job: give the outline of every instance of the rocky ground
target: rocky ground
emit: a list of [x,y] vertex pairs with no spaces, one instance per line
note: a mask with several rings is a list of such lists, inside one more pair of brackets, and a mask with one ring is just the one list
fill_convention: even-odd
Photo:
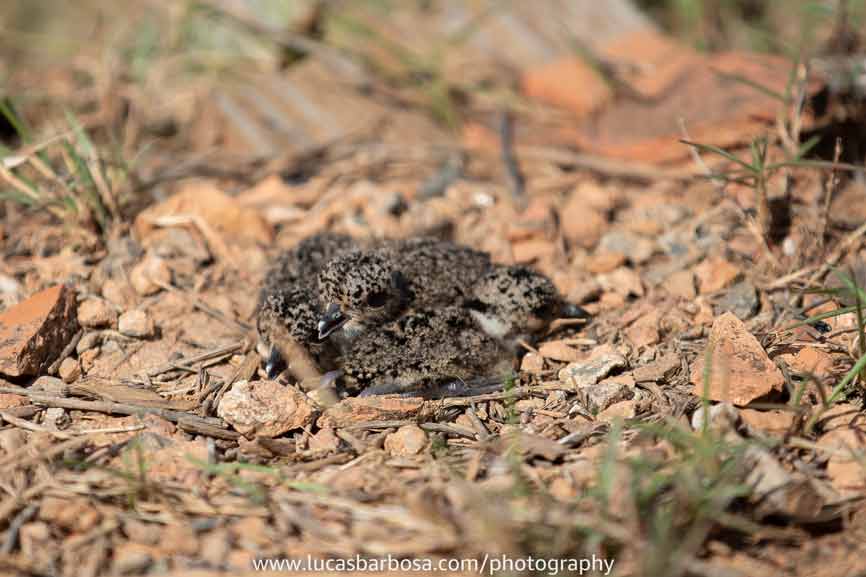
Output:
[[[507,17],[525,25],[517,45],[549,48],[513,52],[508,66],[478,56],[490,42],[467,43],[426,68],[421,87],[393,81],[402,60],[373,42],[352,45],[345,35],[307,45],[308,58],[207,86],[185,86],[171,107],[145,106],[149,85],[95,75],[77,115],[51,123],[43,101],[3,112],[39,128],[4,136],[0,287],[0,572],[19,575],[252,574],[254,559],[380,556],[435,560],[484,558],[613,559],[615,575],[856,575],[864,571],[864,456],[861,295],[866,207],[856,138],[857,98],[841,97],[822,59],[806,70],[781,57],[739,52],[699,53],[676,41],[625,4],[616,26],[586,27],[587,13],[562,18],[615,73],[612,79],[562,49],[562,39],[518,9]],[[397,397],[327,398],[263,376],[252,331],[258,286],[273,255],[322,230],[375,239],[435,234],[489,252],[497,263],[527,263],[550,277],[564,296],[593,314],[590,324],[557,322],[538,343],[526,343],[518,374],[500,393],[436,400]],[[336,49],[349,46],[379,66],[349,72]],[[400,47],[409,33],[397,14],[376,32]],[[71,98],[77,77],[51,69],[55,97]],[[516,30],[497,21],[481,25],[474,38],[508,39]],[[278,34],[225,7],[225,13],[260,37]],[[513,89],[512,100],[464,84]],[[280,41],[314,38],[302,24]],[[414,38],[412,46],[437,45],[434,32]],[[799,157],[812,137],[820,137],[807,162]],[[118,162],[124,151],[138,151],[137,164]],[[279,113],[272,107],[275,84],[283,87]],[[23,68],[14,77],[21,87],[34,84]]]

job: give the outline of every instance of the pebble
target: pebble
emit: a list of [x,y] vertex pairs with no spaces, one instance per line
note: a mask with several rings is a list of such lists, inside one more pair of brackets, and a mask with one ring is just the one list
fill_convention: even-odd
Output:
[[138,309],[135,309],[124,312],[118,319],[118,331],[123,335],[136,338],[145,338],[153,335],[154,331],[154,325],[152,320],[145,311]]

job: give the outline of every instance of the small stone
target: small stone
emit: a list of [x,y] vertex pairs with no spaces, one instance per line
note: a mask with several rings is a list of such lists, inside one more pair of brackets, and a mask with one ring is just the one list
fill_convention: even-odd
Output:
[[75,289],[60,284],[40,292],[0,314],[0,373],[13,377],[38,374],[48,367],[78,330]]
[[743,281],[734,285],[725,291],[721,297],[714,302],[714,311],[716,315],[720,315],[726,312],[732,312],[735,316],[741,320],[745,320],[753,316],[757,313],[759,305],[758,295],[754,286],[749,281]]
[[805,346],[794,355],[788,354],[779,355],[788,365],[793,371],[802,375],[813,375],[819,379],[824,379],[832,375],[835,362],[832,356],[824,350],[814,347]]
[[531,239],[527,240],[512,243],[512,251],[515,263],[528,263],[544,259],[553,256],[556,251],[556,247],[554,243],[550,241],[539,239]]
[[[725,313],[713,322],[706,353],[699,355],[692,366],[691,377],[695,396],[702,397],[706,394],[710,400],[730,402],[736,405],[745,405],[754,400],[782,391],[784,384],[784,378],[781,372],[770,359],[755,337],[748,331],[743,323],[733,313]],[[707,387],[704,382],[704,372],[707,359],[711,364],[711,374]]]
[[619,377],[617,378],[611,378],[594,385],[583,387],[580,391],[585,395],[586,401],[586,408],[596,414],[604,411],[609,407],[619,402],[633,398],[634,394],[634,385],[633,380]]
[[730,285],[741,273],[740,269],[733,264],[721,257],[712,257],[704,260],[694,268],[694,272],[697,278],[699,291],[702,294],[714,293]]
[[696,295],[695,280],[693,271],[688,270],[682,270],[671,273],[663,282],[661,286],[672,296],[687,300],[693,300]]
[[234,384],[221,401],[217,411],[218,415],[229,423],[240,433],[250,438],[253,436],[276,437],[288,431],[306,426],[313,422],[316,412],[312,403],[303,392],[293,386],[284,386],[274,381],[260,381],[250,382],[243,380]]
[[222,567],[230,551],[231,538],[226,529],[216,529],[201,538],[200,557],[211,569],[217,569]]
[[600,351],[592,353],[589,358],[581,361],[573,362],[559,371],[559,380],[575,389],[594,385],[609,374],[614,368],[626,367],[626,358],[612,349],[599,347]]
[[598,421],[610,423],[617,419],[621,419],[622,420],[634,418],[636,413],[636,401],[632,399],[633,400],[625,400],[613,404],[603,410],[596,415],[596,420]]
[[563,362],[571,362],[580,360],[586,356],[562,341],[552,341],[541,344],[538,349],[541,357]]
[[154,331],[154,325],[152,320],[146,312],[140,309],[135,309],[124,312],[118,319],[118,331],[123,335],[136,338],[146,338],[153,335]]
[[766,436],[780,437],[790,430],[794,419],[794,413],[786,411],[776,410],[769,410],[765,411],[753,409],[744,408],[739,411],[742,420],[754,433]]
[[609,273],[598,276],[598,282],[605,291],[616,293],[624,297],[629,297],[631,296],[640,297],[644,295],[644,289],[640,277],[635,270],[625,267],[621,267]]
[[199,546],[199,542],[198,538],[193,530],[189,525],[180,523],[174,523],[166,526],[163,529],[160,541],[160,549],[169,555],[181,555],[189,557],[193,557],[198,554]]
[[655,250],[655,242],[631,232],[620,230],[614,230],[604,235],[599,244],[599,253],[618,253],[624,255],[631,263],[640,264],[646,262],[653,254]]
[[421,428],[413,424],[401,426],[396,432],[389,435],[385,438],[384,445],[385,450],[395,456],[408,456],[417,455],[425,446],[427,442],[427,435]]
[[585,259],[584,266],[585,270],[592,274],[598,275],[612,272],[623,265],[626,261],[625,256],[620,253],[605,253],[597,252]]
[[661,339],[659,328],[661,321],[661,314],[657,309],[640,317],[625,330],[625,336],[637,348],[644,348],[659,343]]
[[77,380],[82,374],[79,362],[72,358],[68,357],[62,361],[58,369],[58,374],[65,383],[71,383]]
[[67,498],[47,496],[40,503],[38,519],[61,528],[74,532],[84,533],[96,527],[102,521],[102,516],[97,508],[93,507],[85,497]]
[[636,382],[645,382],[652,381],[657,382],[662,381],[671,373],[681,366],[680,360],[675,354],[669,353],[654,361],[646,365],[637,367],[633,370],[632,374]]
[[48,396],[65,397],[68,395],[69,387],[59,378],[48,376],[41,376],[31,385],[30,390],[34,392],[42,392]]
[[152,552],[148,547],[132,542],[122,542],[114,548],[111,573],[120,575],[144,573],[150,566],[153,562]]
[[109,278],[102,284],[102,296],[110,303],[124,310],[134,304],[136,299],[134,290],[126,280],[121,280]]
[[332,427],[326,427],[319,430],[316,434],[311,436],[308,443],[311,450],[333,451],[339,447],[340,441]]
[[599,211],[587,209],[583,198],[574,193],[562,208],[561,213],[561,226],[563,237],[573,245],[588,249],[594,247],[601,237],[608,224],[606,217]]
[[79,322],[82,326],[90,328],[108,327],[113,326],[117,319],[118,315],[114,307],[105,300],[96,298],[93,298],[85,300],[78,305],[78,314]]
[[171,271],[163,259],[152,254],[148,254],[145,258],[134,267],[130,273],[130,283],[135,291],[142,296],[152,295],[160,291],[162,285],[170,284],[171,280]]
[[529,352],[521,359],[521,371],[528,372],[541,372],[544,368],[544,357],[541,355],[533,352]]

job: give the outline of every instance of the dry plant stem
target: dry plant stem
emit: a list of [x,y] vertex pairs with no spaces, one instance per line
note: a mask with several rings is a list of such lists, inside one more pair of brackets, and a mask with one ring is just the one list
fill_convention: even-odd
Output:
[[84,329],[80,329],[66,345],[56,360],[48,367],[47,372],[50,375],[56,375],[60,365],[65,359],[69,357],[84,334]]
[[[819,226],[816,237],[819,249],[824,247],[824,240],[830,216],[830,211],[832,199],[837,191],[839,183],[839,177],[838,172],[835,168],[831,169],[829,177],[825,185],[825,195],[819,222]],[[837,138],[835,143],[833,164],[839,163],[842,149],[841,138]]]
[[27,389],[19,389],[8,387],[0,387],[0,393],[8,393],[24,395],[30,398],[33,403],[51,407],[56,407],[79,410],[87,410],[101,413],[131,415],[140,415],[153,414],[175,423],[189,427],[199,427],[203,431],[219,431],[223,438],[237,438],[238,434],[228,430],[224,425],[221,419],[210,417],[201,417],[191,414],[173,410],[121,403],[102,401],[86,401],[77,399],[54,397],[28,391]]
[[[206,361],[229,355],[243,348],[245,343],[241,340],[232,344],[210,350],[200,354],[189,357],[179,359],[171,363],[164,364],[149,370],[145,374],[149,377],[154,377],[177,368],[188,369],[183,365],[191,365],[198,362]],[[190,367],[189,370],[195,370]]]

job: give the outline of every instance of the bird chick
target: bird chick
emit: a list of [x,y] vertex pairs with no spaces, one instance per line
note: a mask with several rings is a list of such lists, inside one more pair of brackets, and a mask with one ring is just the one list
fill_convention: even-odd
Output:
[[307,238],[291,249],[279,254],[266,274],[260,292],[256,315],[256,326],[258,338],[257,350],[264,360],[266,372],[269,378],[275,378],[286,366],[298,381],[320,376],[322,367],[329,369],[337,353],[334,343],[322,343],[317,335],[318,320],[323,315],[316,292],[316,278],[323,264],[355,246],[353,240],[348,236],[325,233]]
[[547,328],[552,321],[559,318],[587,318],[588,314],[581,308],[565,301],[547,277],[526,267],[517,265],[513,266],[497,265],[492,268],[478,282],[474,290],[474,297],[466,306],[481,330],[491,337],[516,350],[518,341]]
[[362,396],[412,390],[429,390],[439,385],[455,381],[468,381],[506,369],[511,365],[502,363],[510,356],[497,341],[478,329],[462,308],[447,305],[434,310],[415,310],[407,312],[396,320],[361,334],[353,341],[351,349],[339,359],[343,383],[348,389],[361,391]]
[[471,295],[473,284],[490,265],[489,255],[454,243],[426,238],[390,242],[374,250],[346,253],[328,263],[319,276],[320,297],[325,305],[325,312],[319,325],[319,337],[324,338],[341,327],[344,337],[350,341],[368,328],[390,322],[408,309],[431,309],[446,304],[460,303]]

